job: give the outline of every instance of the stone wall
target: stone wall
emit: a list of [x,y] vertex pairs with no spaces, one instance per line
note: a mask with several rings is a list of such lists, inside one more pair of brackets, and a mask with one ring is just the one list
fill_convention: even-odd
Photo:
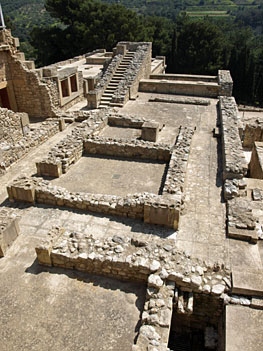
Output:
[[[4,173],[7,168],[13,163],[19,159],[30,151],[32,147],[39,145],[47,140],[52,136],[59,132],[59,120],[51,118],[41,123],[40,127],[36,129],[29,129],[26,135],[17,139],[7,141],[1,144],[0,145],[0,151],[1,149],[0,158],[0,175]],[[10,111],[7,113],[14,115]],[[21,114],[18,115],[21,116]]]
[[246,175],[247,171],[247,166],[243,151],[242,146],[241,140],[239,135],[240,121],[238,115],[238,111],[236,103],[234,97],[223,97],[221,96],[219,100],[219,112],[221,125],[222,143],[223,167],[223,179],[239,179]]
[[220,87],[218,96],[226,96],[231,97],[232,95],[233,85],[233,81],[231,76],[230,71],[226,70],[219,70],[218,73],[218,83]]
[[19,228],[17,216],[15,212],[15,211],[10,208],[5,207],[1,207],[0,212],[0,257],[1,257],[5,256],[6,252],[8,249],[12,244],[19,234]]
[[184,190],[184,184],[187,165],[188,159],[190,153],[190,149],[192,137],[194,133],[193,129],[185,127],[186,128],[180,128],[179,134],[176,141],[175,145],[173,148],[169,164],[166,178],[163,190],[163,194],[166,193],[173,194],[182,195]]
[[28,120],[28,118],[27,114],[21,113],[16,113],[10,110],[2,108],[0,108],[0,143],[1,147],[0,148],[4,150],[6,144],[6,148],[9,143],[13,143],[22,138],[24,134],[22,126],[22,120],[26,118],[26,116]]
[[104,128],[107,124],[108,118],[108,113],[103,110],[98,110],[96,111],[92,111],[72,114],[74,118],[79,119],[85,118],[80,125],[79,125],[67,136],[62,140],[54,147],[49,151],[47,158],[36,164],[37,170],[38,175],[43,176],[55,177],[59,177],[62,173],[66,173],[71,165],[75,163],[80,159],[83,154],[83,141],[85,137],[99,131]]
[[27,177],[22,176],[16,179],[11,185],[7,187],[8,196],[10,201],[19,201],[31,203],[37,203],[70,208],[81,210],[88,212],[93,212],[102,213],[106,215],[111,215],[142,219],[148,223],[160,224],[166,226],[171,227],[176,229],[178,224],[181,199],[170,198],[148,193],[142,193],[124,196],[106,195],[77,192],[71,192],[62,187],[52,186],[50,182],[45,181],[41,178]]
[[39,263],[45,265],[79,270],[85,272],[110,276],[121,280],[138,281],[147,284],[146,299],[141,319],[141,325],[138,337],[131,350],[136,351],[156,350],[160,351],[167,350],[173,306],[179,288],[191,295],[188,305],[188,314],[193,312],[194,298],[198,299],[201,294],[218,299],[231,289],[231,279],[229,270],[216,264],[210,265],[189,256],[175,248],[173,240],[165,240],[154,238],[151,242],[117,235],[103,240],[99,240],[91,235],[84,235],[80,233],[67,231],[62,228],[54,228],[49,232],[47,240],[38,246],[36,250]]
[[218,83],[209,83],[211,82],[206,83],[200,82],[182,81],[168,80],[164,78],[163,80],[145,79],[140,80],[139,90],[140,92],[155,93],[164,94],[185,95],[205,97],[216,98],[219,92],[219,87]]
[[18,111],[26,112],[32,117],[40,117],[45,118],[50,117],[54,117],[56,114],[55,108],[52,103],[52,100],[49,88],[46,84],[42,83],[41,82],[37,74],[34,70],[29,70],[26,65],[22,62],[12,57],[10,63],[12,74],[12,83]]
[[169,162],[170,158],[170,153],[171,149],[169,145],[161,144],[157,144],[145,141],[139,140],[130,140],[106,138],[101,138],[96,136],[92,136],[84,140],[84,154],[95,154],[100,155],[122,157],[127,158],[146,159]]

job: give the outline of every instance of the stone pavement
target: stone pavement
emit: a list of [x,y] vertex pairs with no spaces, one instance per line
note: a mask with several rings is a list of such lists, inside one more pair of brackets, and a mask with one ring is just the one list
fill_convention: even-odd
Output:
[[177,236],[177,244],[179,248],[186,250],[194,256],[199,257],[212,262],[217,261],[229,264],[228,241],[225,234],[225,205],[222,199],[222,182],[220,173],[221,169],[221,161],[218,155],[219,141],[215,138],[213,138],[212,131],[216,124],[216,109],[215,102],[208,107],[206,113],[202,117],[193,138],[191,148],[188,164],[185,188],[185,206],[182,217],[180,217],[179,232]]

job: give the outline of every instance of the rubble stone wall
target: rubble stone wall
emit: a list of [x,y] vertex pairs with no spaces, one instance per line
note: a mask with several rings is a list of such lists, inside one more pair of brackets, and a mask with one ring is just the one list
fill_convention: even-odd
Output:
[[37,169],[38,175],[42,176],[59,177],[62,173],[66,173],[71,165],[75,163],[80,159],[83,154],[83,141],[85,137],[99,131],[104,128],[107,124],[108,118],[108,114],[102,111],[102,110],[91,112],[84,113],[80,113],[72,114],[77,118],[85,118],[83,122],[79,125],[67,136],[62,140],[54,147],[50,151],[46,159],[42,160],[41,162],[37,163]]
[[21,119],[24,114],[20,113],[16,113],[10,110],[2,108],[0,108],[0,141],[1,145],[0,149],[4,144],[9,143],[13,143],[23,137],[23,131],[21,121]]
[[11,70],[13,73],[12,82],[18,110],[19,111],[27,112],[31,117],[43,117],[41,118],[54,117],[55,115],[55,110],[52,104],[51,95],[48,86],[45,84],[40,82],[40,80],[36,72],[27,68],[21,61],[12,58],[11,65]]
[[29,152],[32,147],[39,145],[50,138],[52,136],[59,132],[59,121],[51,118],[41,123],[41,128],[29,130],[27,134],[18,140],[16,139],[7,143],[5,143],[4,148],[0,154],[0,175],[4,173],[7,168],[13,163]]
[[170,145],[155,144],[146,141],[132,140],[115,139],[107,138],[103,138],[92,136],[84,141],[84,154],[92,154],[121,157],[130,158],[148,159],[168,162],[170,159]]
[[173,148],[169,164],[166,178],[163,190],[163,194],[165,193],[181,195],[183,194],[184,185],[187,163],[190,152],[190,149],[192,137],[194,133],[193,129],[185,127],[187,128],[181,128],[174,147]]
[[241,138],[240,140],[239,132],[240,122],[238,116],[238,111],[236,103],[234,97],[225,97],[221,96],[219,100],[219,111],[221,124],[222,144],[223,166],[223,179],[241,179],[247,172],[247,166],[242,147]]
[[122,216],[124,217],[144,219],[144,222],[158,224],[174,228],[178,225],[181,199],[169,198],[165,198],[162,196],[149,193],[142,193],[124,196],[106,195],[77,192],[70,192],[65,188],[54,186],[49,182],[45,181],[41,178],[27,177],[20,177],[13,182],[7,189],[10,201],[20,201],[34,204],[35,202],[54,206],[71,208],[85,211],[101,213],[108,215]]
[[36,247],[37,256],[40,264],[78,270],[90,273],[101,274],[123,280],[138,281],[145,283],[147,287],[146,292],[146,299],[141,319],[141,325],[138,337],[132,349],[134,351],[144,351],[152,349],[160,351],[167,350],[173,308],[173,304],[176,299],[175,293],[179,290],[185,291],[189,294],[188,313],[192,313],[194,303],[193,299],[202,294],[213,297],[217,299],[230,290],[231,286],[231,278],[229,270],[217,264],[208,264],[192,258],[186,254],[174,248],[174,241],[154,238],[151,242],[117,235],[100,241],[92,235],[84,235],[80,233],[67,231],[62,228],[54,227],[49,233],[46,241]]
[[233,86],[233,82],[232,78],[230,74],[230,71],[226,70],[219,70],[218,73],[218,83],[220,87],[219,91],[219,95],[222,96],[226,96],[231,97],[232,95]]

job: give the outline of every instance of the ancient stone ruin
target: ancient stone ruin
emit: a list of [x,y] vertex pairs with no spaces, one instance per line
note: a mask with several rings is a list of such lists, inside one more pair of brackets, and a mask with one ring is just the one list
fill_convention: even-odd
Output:
[[263,111],[238,107],[232,93],[233,83],[229,72],[222,70],[215,76],[165,74],[165,57],[152,58],[151,42],[119,42],[111,52],[101,49],[61,62],[37,69],[19,50],[19,41],[4,28],[0,32],[0,242],[1,350],[63,350],[166,351],[171,350],[258,351],[263,349],[261,327],[263,320],[263,151]]

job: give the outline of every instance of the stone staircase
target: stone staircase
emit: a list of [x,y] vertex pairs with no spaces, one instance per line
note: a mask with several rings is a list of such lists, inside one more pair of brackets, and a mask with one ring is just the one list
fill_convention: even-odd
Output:
[[121,80],[125,77],[125,73],[131,62],[134,56],[134,52],[130,51],[126,53],[126,54],[123,58],[112,78],[102,96],[100,102],[99,108],[106,108],[109,106],[119,106],[119,104],[116,104],[111,102],[115,91],[117,88]]

